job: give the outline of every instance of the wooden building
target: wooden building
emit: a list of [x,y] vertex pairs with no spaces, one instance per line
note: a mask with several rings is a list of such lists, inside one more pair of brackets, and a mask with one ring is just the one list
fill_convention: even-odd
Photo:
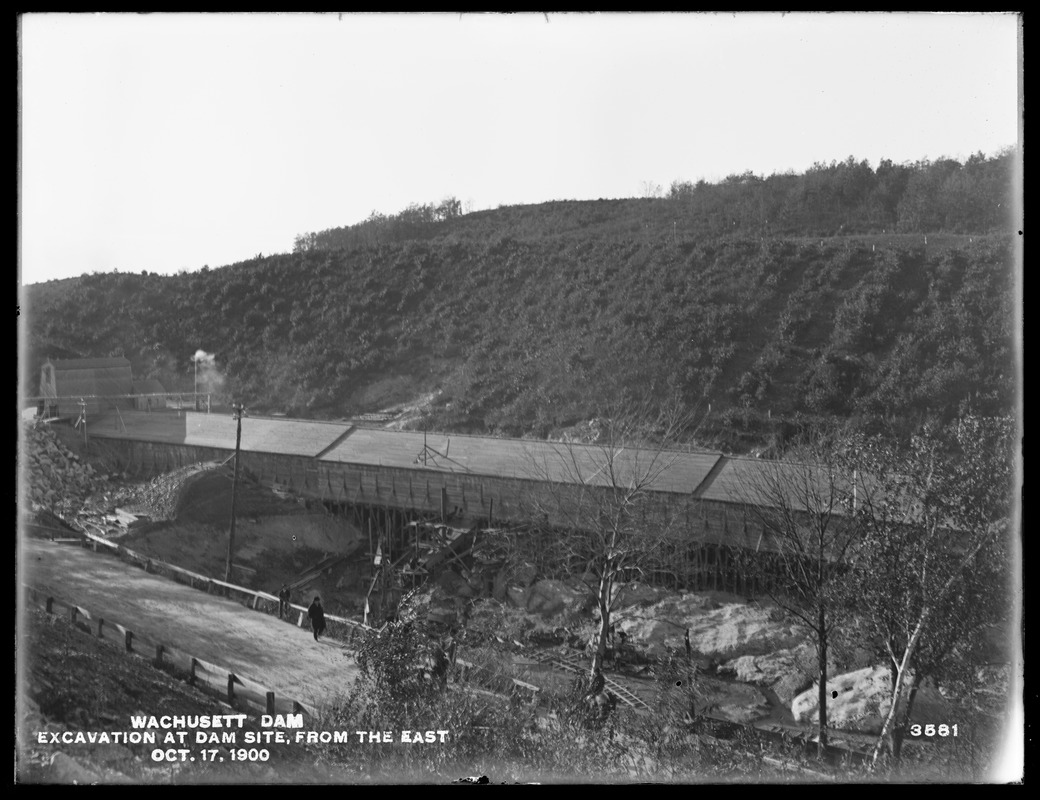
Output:
[[44,416],[77,419],[85,406],[88,420],[101,414],[117,410],[130,410],[133,406],[131,395],[133,391],[130,362],[123,357],[109,358],[46,360],[41,368],[40,391],[44,406]]

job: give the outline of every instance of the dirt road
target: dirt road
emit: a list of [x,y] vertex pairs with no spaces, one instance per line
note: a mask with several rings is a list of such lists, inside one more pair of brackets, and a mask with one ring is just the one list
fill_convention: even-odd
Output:
[[350,650],[334,640],[314,641],[311,631],[249,609],[233,601],[215,597],[125,563],[114,557],[75,546],[27,538],[23,540],[21,582],[124,626],[144,636],[213,663],[273,690],[279,697],[293,698],[314,709],[350,688],[358,672]]

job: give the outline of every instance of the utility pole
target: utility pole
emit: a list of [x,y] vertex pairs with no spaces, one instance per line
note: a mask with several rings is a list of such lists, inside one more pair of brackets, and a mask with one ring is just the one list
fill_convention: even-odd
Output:
[[233,404],[234,417],[237,421],[236,441],[234,461],[234,467],[231,506],[231,515],[226,563],[225,582],[230,583],[232,575],[232,565],[236,519],[236,501],[239,471],[242,418],[245,407],[241,404]]
[[80,398],[79,404],[81,411],[79,421],[82,425],[83,431],[84,448],[86,448],[88,443],[86,421],[86,409],[87,405],[84,398]]

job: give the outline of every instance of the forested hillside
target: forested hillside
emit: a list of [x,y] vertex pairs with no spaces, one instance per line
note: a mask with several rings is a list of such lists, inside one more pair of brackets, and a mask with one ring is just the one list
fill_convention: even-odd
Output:
[[948,158],[899,165],[884,159],[875,170],[865,161],[818,163],[803,174],[784,173],[762,178],[750,172],[732,175],[718,183],[674,181],[668,191],[651,183],[644,184],[644,198],[588,201],[559,201],[464,214],[461,201],[451,196],[437,203],[414,204],[394,215],[374,213],[357,225],[298,235],[293,250],[350,248],[448,236],[463,239],[485,240],[494,236],[509,236],[525,240],[564,236],[656,241],[669,236],[676,242],[735,235],[760,237],[849,235],[855,233],[978,233],[1002,230],[1006,225],[1007,200],[1014,162],[1011,151],[990,158],[978,153],[963,163]]
[[170,390],[192,387],[192,356],[199,348],[215,354],[227,395],[257,410],[329,419],[372,410],[440,389],[430,426],[449,430],[544,436],[597,413],[604,402],[648,389],[663,400],[677,399],[709,415],[699,442],[734,451],[776,447],[803,420],[901,426],[970,409],[983,414],[1007,413],[1013,404],[1013,232],[1001,228],[1011,156],[987,159],[872,169],[851,160],[796,176],[738,176],[716,185],[674,183],[668,196],[613,201],[557,202],[464,214],[454,199],[318,234],[300,234],[294,252],[189,274],[95,274],[28,287],[31,370],[46,356],[125,354],[138,377],[158,377]]

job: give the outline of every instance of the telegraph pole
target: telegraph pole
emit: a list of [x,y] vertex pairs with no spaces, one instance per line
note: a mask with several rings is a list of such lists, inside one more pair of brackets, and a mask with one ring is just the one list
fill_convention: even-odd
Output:
[[88,442],[87,438],[86,417],[86,407],[87,405],[84,398],[80,398],[79,404],[81,411],[79,421],[83,427],[83,433],[84,447],[86,448]]
[[233,404],[232,407],[237,424],[231,506],[231,515],[226,563],[225,582],[230,583],[232,575],[232,565],[236,517],[236,501],[239,470],[242,417],[244,413],[244,406],[240,404]]

